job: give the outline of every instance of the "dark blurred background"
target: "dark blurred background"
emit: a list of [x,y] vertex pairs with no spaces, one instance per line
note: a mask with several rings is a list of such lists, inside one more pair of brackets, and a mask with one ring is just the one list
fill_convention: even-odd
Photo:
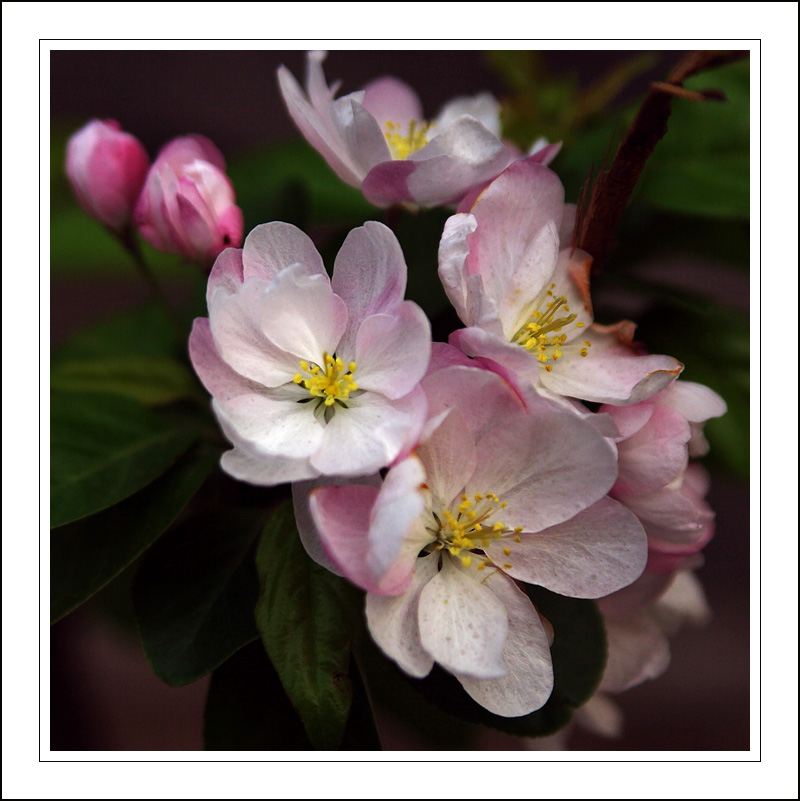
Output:
[[[148,295],[117,244],[79,210],[63,178],[63,147],[69,134],[93,117],[112,118],[140,139],[153,157],[167,140],[185,133],[203,133],[225,153],[238,191],[235,164],[244,175],[250,156],[280,141],[299,138],[279,96],[274,71],[283,63],[301,80],[306,57],[300,51],[52,51],[51,56],[52,213],[51,342],[56,347],[85,325],[142,302]],[[624,737],[608,740],[575,730],[569,746],[582,750],[745,750],[750,747],[749,624],[749,486],[741,460],[711,460],[712,484],[709,501],[717,512],[717,534],[706,550],[706,565],[698,572],[715,617],[704,629],[686,629],[674,640],[672,664],[665,676],[616,697],[626,716]],[[127,571],[93,600],[52,627],[51,746],[53,750],[190,750],[202,748],[202,718],[208,678],[184,688],[169,688],[154,675],[145,661],[134,627],[127,592],[133,570]],[[645,219],[647,232],[671,231],[670,247],[636,257],[630,248],[643,234],[620,235],[619,263],[634,264],[625,281],[614,282],[615,258],[597,283],[598,305],[610,315],[625,314],[641,321],[640,336],[649,344],[672,319],[657,300],[635,291],[643,279],[670,292],[689,292],[743,316],[748,310],[747,229],[743,220],[682,218],[662,209]],[[467,51],[386,51],[331,52],[324,66],[330,83],[340,78],[344,94],[383,74],[397,75],[417,89],[431,117],[452,96],[488,90],[500,98],[510,92],[509,77],[482,53]],[[618,90],[607,101],[608,114],[635,107],[652,80],[662,79],[681,53],[581,52],[542,52],[536,63],[552,79],[582,91],[613,70],[620,74]],[[387,713],[381,723],[385,748],[413,750],[430,747],[423,732],[408,731]],[[575,140],[596,142],[593,160],[598,165],[619,129],[604,127],[602,107],[582,130],[573,129]],[[571,142],[565,135],[564,153],[552,165],[566,183],[568,200],[573,202],[589,168],[566,155]],[[179,301],[193,291],[186,273],[169,262],[155,263],[169,295]],[[489,732],[474,747],[508,750],[524,747],[521,741]],[[718,435],[720,451],[731,438],[747,438],[746,416],[732,414],[730,434]],[[245,206],[246,229],[275,217],[258,218],[259,210]],[[625,217],[630,227],[643,219],[634,204]],[[81,250],[88,237],[95,237],[89,259]],[[705,381],[705,374],[687,370],[686,378]],[[709,253],[708,239],[725,242]],[[677,340],[673,355],[684,358]]]

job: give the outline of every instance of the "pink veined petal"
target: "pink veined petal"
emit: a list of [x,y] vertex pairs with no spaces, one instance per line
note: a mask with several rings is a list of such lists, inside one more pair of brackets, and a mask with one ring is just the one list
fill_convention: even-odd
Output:
[[689,570],[683,570],[675,575],[673,581],[654,607],[651,612],[659,626],[669,635],[674,635],[686,622],[695,625],[705,625],[712,618],[712,613],[707,601],[702,585],[693,572]]
[[444,507],[448,507],[457,495],[462,492],[476,468],[478,456],[473,440],[458,409],[453,409],[424,444],[415,451],[425,467],[426,482],[434,498]]
[[463,568],[460,561],[443,554],[441,570],[429,581],[422,591],[419,602],[419,623],[422,646],[443,667],[460,677],[483,679],[495,679],[507,675],[508,669],[502,656],[508,629],[508,616],[505,607],[492,590],[482,584],[475,571]]
[[438,560],[434,554],[416,560],[411,586],[404,595],[397,597],[384,597],[368,594],[366,598],[366,617],[371,634],[377,645],[409,675],[419,678],[426,676],[433,666],[433,659],[424,648],[421,642],[418,619],[419,599],[421,593],[429,581],[437,574]]
[[447,367],[456,366],[462,366],[475,368],[481,365],[467,356],[459,349],[447,343],[439,342],[433,342],[431,348],[431,358],[427,375],[431,375],[436,372]]
[[158,159],[174,164],[186,164],[198,159],[208,162],[219,170],[224,172],[226,168],[224,156],[212,141],[206,137],[198,134],[194,134],[174,139],[165,145],[158,154]]
[[540,407],[530,413],[499,418],[476,439],[476,446],[481,457],[476,470],[466,489],[467,495],[495,493],[508,504],[499,517],[509,528],[521,527],[528,532],[535,532],[568,520],[601,499],[612,486],[616,476],[616,450],[590,425],[573,413],[553,406],[548,401],[540,400]]
[[416,93],[408,84],[394,77],[386,76],[372,81],[364,87],[363,107],[374,117],[382,131],[386,131],[386,123],[391,122],[397,124],[405,131],[412,120],[422,121],[423,116],[421,103]]
[[417,440],[424,425],[427,408],[424,394],[420,388],[399,399],[391,401],[375,393],[365,393],[349,403],[349,409],[339,409],[325,428],[323,439],[319,448],[312,458],[312,465],[323,474],[353,476],[373,473],[391,464],[409,445]]
[[355,360],[357,364],[356,380],[359,388],[377,392],[391,399],[401,398],[417,386],[425,374],[429,363],[431,335],[430,323],[424,312],[413,302],[405,300],[393,314],[376,314],[366,319],[358,330],[355,346]]
[[689,424],[683,416],[668,408],[655,406],[647,424],[632,436],[618,444],[619,458],[619,475],[613,491],[617,497],[655,492],[678,478],[686,468],[688,459],[687,444],[691,436]]
[[[511,344],[503,335],[476,327],[470,327],[457,330],[450,335],[449,342],[469,356],[495,364],[517,377],[512,383],[524,382],[537,383],[541,370],[539,362],[523,347]],[[489,369],[498,372],[490,363]]]
[[503,651],[503,659],[508,669],[507,675],[501,678],[489,679],[476,679],[458,675],[457,677],[468,694],[483,707],[495,714],[507,717],[514,717],[527,714],[543,706],[553,690],[553,674],[549,643],[540,619],[529,598],[507,577],[501,571],[495,571],[484,582],[496,595],[505,608],[508,616],[508,632]]
[[633,583],[609,595],[598,600],[598,607],[605,617],[625,618],[641,609],[651,607],[665,591],[671,582],[671,576],[653,573],[648,569]]
[[323,261],[311,239],[296,226],[282,222],[272,222],[256,226],[251,230],[245,241],[242,253],[243,273],[245,279],[257,278],[269,283],[285,268],[295,264],[303,265],[311,274],[315,273],[327,277]]
[[603,405],[597,412],[610,415],[613,419],[619,431],[618,439],[628,439],[642,429],[652,417],[654,410],[654,405],[650,402],[643,402],[630,406],[621,406]]
[[176,201],[178,213],[178,224],[185,240],[187,248],[191,249],[191,256],[198,261],[213,257],[208,254],[214,250],[214,232],[212,227],[213,221],[208,219],[207,210],[192,203],[186,195],[197,193],[186,190],[176,196]]
[[608,659],[604,675],[599,688],[607,692],[620,692],[637,685],[648,679],[656,678],[666,670],[670,660],[669,643],[657,624],[644,612],[639,612],[623,619],[606,619],[606,631],[608,643]]
[[643,522],[648,530],[650,536],[655,538],[658,545],[662,548],[669,545],[680,546],[692,544],[700,538],[704,525],[713,519],[713,513],[703,499],[695,495],[685,486],[668,486],[656,492],[643,495],[625,495],[625,503]]
[[478,366],[463,366],[456,364],[431,373],[423,380],[422,385],[428,400],[429,416],[433,417],[444,411],[457,408],[473,440],[479,440],[487,430],[495,429],[498,421],[507,415],[524,414],[525,408],[521,399],[501,377]]
[[237,292],[244,280],[242,252],[241,248],[227,248],[221,252],[215,261],[208,279],[206,298],[208,305],[214,292],[219,288],[226,294],[233,294]]
[[393,232],[381,223],[370,221],[350,232],[336,257],[331,284],[334,292],[345,302],[348,312],[348,327],[342,339],[342,351],[353,352],[356,334],[361,323],[373,314],[393,313],[403,300],[405,294],[407,269],[402,250]]
[[[394,567],[399,567],[402,574],[404,565],[397,565],[403,543],[415,538],[409,534],[424,512],[425,503],[422,486],[425,481],[425,471],[419,459],[412,455],[395,465],[387,474],[370,513],[368,544],[366,559],[372,578],[385,587],[391,586],[384,580]],[[424,539],[408,551],[410,562],[408,569],[412,569],[418,553],[432,538],[422,526],[421,533]]]
[[585,400],[616,405],[631,405],[645,400],[663,389],[676,379],[683,369],[683,365],[674,358],[663,355],[639,355],[630,348],[624,345],[612,334],[601,333],[594,327],[587,330],[586,339],[593,343],[587,358],[571,357],[561,362],[550,372],[541,371],[540,380],[544,386],[556,393]]
[[630,584],[642,574],[647,560],[647,541],[642,526],[633,514],[620,504],[607,497],[565,522],[538,532],[521,534],[519,544],[509,537],[493,541],[486,552],[498,564],[504,564],[504,573],[527,583],[539,585],[568,597],[599,598]]

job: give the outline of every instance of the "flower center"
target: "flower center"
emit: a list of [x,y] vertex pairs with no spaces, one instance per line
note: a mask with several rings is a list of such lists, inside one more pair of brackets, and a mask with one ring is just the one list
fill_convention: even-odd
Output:
[[390,121],[386,121],[386,131],[384,135],[389,146],[393,159],[401,160],[428,144],[427,134],[435,123],[419,122],[413,119],[409,122],[407,134],[404,133],[400,125]]
[[562,330],[569,327],[582,328],[586,325],[582,322],[575,322],[577,315],[571,312],[565,295],[554,296],[555,284],[551,284],[549,289],[535,301],[535,306],[527,322],[519,328],[510,341],[523,347],[534,354],[547,372],[552,371],[554,363],[563,358],[570,352],[578,352],[581,357],[587,357],[592,343],[587,340],[566,346],[568,335]]
[[324,407],[329,410],[335,403],[347,409],[346,401],[351,393],[359,388],[353,379],[353,375],[357,367],[355,362],[351,362],[347,365],[339,358],[324,352],[321,365],[303,360],[299,362],[303,372],[295,374],[293,381],[307,390],[310,397],[303,399],[299,402],[308,402],[318,399],[317,408]]
[[[466,494],[462,494],[460,503],[451,505],[451,508],[438,512],[430,510],[431,520],[427,530],[436,538],[426,549],[432,552],[447,549],[452,556],[460,558],[465,568],[475,563],[477,571],[484,570],[487,563],[491,564],[493,560],[480,549],[485,550],[491,542],[498,539],[512,537],[519,543],[521,527],[511,529],[498,519],[492,523],[491,519],[497,510],[506,508],[507,504],[494,493],[474,494],[471,499]],[[510,556],[510,548],[503,548],[504,555]],[[507,569],[513,566],[507,562],[500,566]]]

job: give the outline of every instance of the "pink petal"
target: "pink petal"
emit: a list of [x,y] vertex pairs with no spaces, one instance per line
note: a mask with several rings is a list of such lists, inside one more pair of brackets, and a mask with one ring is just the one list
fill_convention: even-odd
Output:
[[357,365],[356,380],[360,388],[377,392],[391,399],[401,398],[417,386],[427,371],[430,355],[430,323],[424,312],[413,302],[405,301],[393,314],[376,314],[366,319],[358,330],[355,351],[355,358]]
[[[641,523],[623,506],[607,497],[565,522],[536,533],[522,533],[519,544],[509,537],[490,543],[487,553],[509,575],[524,582],[543,586],[550,590],[569,597],[592,598],[602,597],[632,583],[643,573],[647,559],[647,541]],[[511,552],[505,555],[504,548]]]
[[385,131],[387,122],[393,122],[405,130],[412,120],[423,121],[423,115],[421,103],[415,91],[406,83],[396,78],[388,76],[371,81],[364,89],[363,107],[374,117],[381,129]]
[[666,669],[670,660],[670,654],[668,641],[657,625],[643,611],[623,619],[606,619],[606,631],[608,643],[608,660],[600,688],[607,692],[620,692],[661,675]]
[[296,264],[302,265],[311,273],[327,276],[322,259],[312,241],[306,234],[293,225],[282,222],[272,222],[256,226],[248,235],[245,241],[242,254],[244,279],[257,278],[269,283],[286,267]]

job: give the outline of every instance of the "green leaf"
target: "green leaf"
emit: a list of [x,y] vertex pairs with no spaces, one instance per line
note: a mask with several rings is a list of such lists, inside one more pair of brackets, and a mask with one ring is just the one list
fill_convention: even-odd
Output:
[[133,588],[134,605],[138,627],[146,655],[156,674],[169,685],[178,686],[188,684],[215,669],[240,648],[258,637],[253,614],[259,590],[254,560],[254,543],[263,526],[265,513],[259,510],[229,508],[196,515],[162,537],[147,553],[136,576]]
[[261,593],[256,609],[256,621],[266,650],[292,703],[298,711],[314,748],[322,750],[337,749],[341,743],[353,696],[352,681],[349,675],[350,651],[354,618],[360,594],[344,580],[318,565],[307,556],[299,538],[293,516],[291,503],[287,502],[275,511],[263,532],[256,558],[261,584]]
[[62,362],[53,367],[51,374],[51,389],[63,392],[95,392],[120,395],[147,405],[156,405],[168,403],[199,394],[198,384],[187,368],[179,362],[167,357],[133,355],[77,361]]
[[204,725],[204,744],[206,750],[227,751],[296,751],[313,749],[303,727],[282,686],[277,673],[268,659],[261,642],[253,642],[237,652],[212,674],[206,702]]
[[524,586],[539,611],[554,625],[555,637],[551,650],[554,675],[554,689],[546,704],[540,709],[522,717],[508,718],[494,715],[472,700],[453,676],[437,666],[426,679],[406,679],[430,701],[455,717],[519,736],[536,737],[553,734],[569,722],[575,709],[591,697],[599,683],[605,666],[606,644],[602,618],[593,601],[563,597],[539,587]]
[[375,218],[376,208],[366,201],[360,191],[344,183],[317,152],[305,142],[296,140],[274,145],[269,148],[232,161],[227,170],[236,190],[237,200],[245,215],[246,231],[264,222],[287,219],[287,210],[292,222],[307,216],[310,222],[362,224],[364,220]]
[[697,91],[712,89],[722,90],[727,99],[721,102],[695,102],[678,98],[673,99],[667,134],[656,148],[642,176],[639,197],[660,208],[707,216],[746,219],[749,215],[749,83],[750,77],[749,62],[745,59],[686,80],[686,88]]
[[51,620],[56,621],[84,602],[120,573],[148,548],[172,523],[203,483],[218,461],[218,452],[198,446],[182,457],[163,475],[136,495],[96,515],[52,530],[50,555],[51,573]]
[[51,527],[60,526],[98,512],[134,494],[163,473],[196,440],[196,431],[191,428],[171,425],[141,404],[119,396],[88,393],[63,393],[53,392],[51,399]]
[[52,362],[54,367],[65,362],[126,357],[144,357],[159,358],[174,357],[188,352],[185,338],[180,338],[163,309],[158,304],[148,303],[138,308],[103,321],[81,331],[67,342],[55,349],[52,355]]

